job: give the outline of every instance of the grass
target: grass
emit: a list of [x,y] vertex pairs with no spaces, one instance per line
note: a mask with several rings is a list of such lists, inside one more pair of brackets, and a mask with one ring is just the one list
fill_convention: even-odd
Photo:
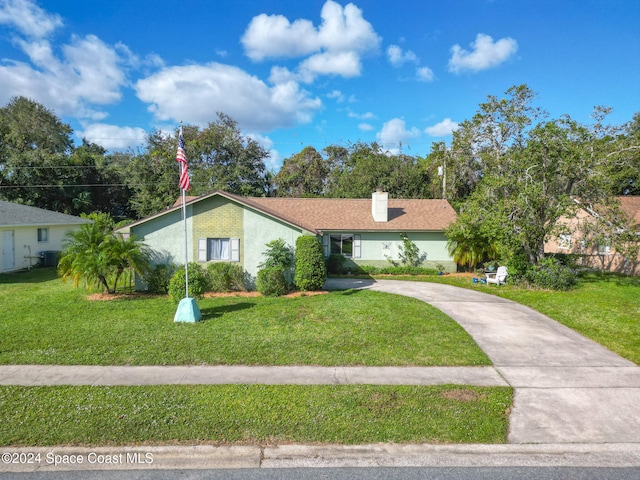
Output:
[[0,277],[0,364],[169,365],[212,364],[281,365],[373,365],[380,366],[487,365],[491,362],[465,331],[455,322],[438,310],[418,300],[400,296],[366,291],[336,292],[326,295],[291,298],[232,297],[204,299],[197,301],[205,320],[196,324],[181,324],[172,322],[176,307],[164,297],[140,296],[108,301],[88,301],[86,291],[61,282],[51,269],[37,269],[30,272]]
[[298,386],[218,385],[212,386],[93,387],[0,387],[0,446],[101,445],[198,443],[227,444],[328,443],[351,444],[378,442],[417,443],[505,443],[508,425],[508,412],[512,399],[511,388],[500,388],[446,386],[421,387],[407,386]]
[[[593,273],[581,274],[576,287],[568,291],[557,291],[528,289],[509,284],[500,287],[472,283],[472,277],[451,275],[422,277],[393,277],[396,279],[444,283],[489,293],[513,300],[534,309],[571,328],[633,362],[640,365],[640,279],[636,277],[626,277],[613,274]],[[386,280],[392,277],[379,277]]]

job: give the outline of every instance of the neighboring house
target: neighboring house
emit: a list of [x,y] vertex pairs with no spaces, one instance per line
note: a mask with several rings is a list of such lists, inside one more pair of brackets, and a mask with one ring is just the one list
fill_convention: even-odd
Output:
[[[425,266],[443,265],[450,271],[455,271],[456,265],[448,253],[444,229],[455,220],[456,214],[447,200],[402,199],[389,199],[386,192],[375,192],[370,199],[302,198],[244,197],[219,191],[207,195],[187,198],[187,260],[203,263],[219,261],[238,262],[254,280],[264,259],[263,253],[268,242],[281,238],[290,246],[295,247],[296,239],[302,235],[314,235],[323,243],[325,255],[338,252],[359,265],[389,265],[388,257],[398,260],[398,247],[402,244],[400,234],[405,232],[426,257]],[[171,262],[184,265],[185,257],[185,245],[181,203],[177,202],[173,207],[119,229],[121,233],[135,235],[155,252],[155,263]]]
[[[562,221],[567,226],[566,233],[562,233],[556,238],[550,240],[545,246],[545,253],[573,254],[578,256],[578,260],[582,265],[593,268],[632,275],[640,275],[640,255],[636,255],[635,258],[626,258],[615,249],[604,233],[600,233],[600,242],[596,241],[593,233],[586,237],[581,232],[585,226],[592,230],[597,224],[597,214],[589,209],[579,209],[575,218]],[[621,196],[616,198],[619,202],[620,212],[625,216],[626,229],[631,232],[640,232],[640,196]]]
[[67,233],[91,221],[79,217],[5,201],[0,201],[0,273],[29,268],[42,260],[46,265],[53,266],[57,265],[57,255],[63,248],[63,241]]

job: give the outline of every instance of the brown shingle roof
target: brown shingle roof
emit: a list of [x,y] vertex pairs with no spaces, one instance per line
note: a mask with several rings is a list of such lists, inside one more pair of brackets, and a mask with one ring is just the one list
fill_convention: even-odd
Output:
[[389,199],[388,222],[374,222],[371,211],[372,199],[304,198],[242,197],[226,194],[229,196],[284,220],[315,232],[340,230],[357,231],[442,231],[457,218],[455,212],[448,202],[444,200],[420,199]]
[[[210,194],[198,197],[186,197],[187,203],[194,203],[216,195],[220,195],[275,217],[313,233],[320,233],[326,231],[392,231],[396,232],[423,231],[442,231],[457,218],[455,212],[446,200],[432,199],[389,199],[388,222],[374,222],[371,211],[372,199],[313,198],[245,197],[222,191],[216,191]],[[131,224],[127,228],[137,225],[180,208],[182,200],[181,197],[172,207]]]

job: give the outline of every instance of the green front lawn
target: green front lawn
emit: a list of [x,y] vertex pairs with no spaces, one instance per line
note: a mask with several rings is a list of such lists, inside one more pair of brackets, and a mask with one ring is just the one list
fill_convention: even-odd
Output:
[[88,387],[0,387],[0,446],[167,444],[270,444],[298,442],[353,444],[380,442],[415,443],[505,443],[512,390],[504,387],[489,388],[452,386],[417,387],[411,386],[315,386],[218,385],[210,386]]
[[336,292],[326,295],[290,298],[233,297],[203,299],[198,301],[205,320],[196,324],[175,324],[173,318],[176,308],[166,297],[139,296],[107,301],[88,300],[86,291],[61,282],[52,269],[37,269],[27,273],[0,276],[0,364],[169,365],[207,364],[288,365],[373,365],[380,366],[487,365],[491,362],[458,324],[435,308],[415,299],[369,291]]

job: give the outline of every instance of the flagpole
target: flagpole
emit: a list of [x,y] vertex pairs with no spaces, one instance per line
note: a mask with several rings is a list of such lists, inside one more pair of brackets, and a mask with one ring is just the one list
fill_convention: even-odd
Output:
[[189,287],[188,264],[188,231],[187,227],[186,206],[186,192],[183,188],[182,193],[182,202],[183,224],[184,230],[185,252],[185,298],[189,298]]
[[180,187],[182,191],[182,210],[184,234],[185,258],[185,298],[179,302],[178,308],[174,317],[174,322],[196,322],[202,319],[202,315],[194,298],[189,298],[188,267],[189,257],[186,201],[186,190],[190,188],[190,184],[184,143],[182,121],[180,125],[178,140],[178,151],[175,159],[180,163]]
[[[186,206],[186,189],[181,186],[182,196],[182,205],[183,227],[184,232],[185,254],[185,298],[189,298],[188,281],[188,231],[187,227]],[[185,163],[180,162],[180,171],[181,179],[184,174]],[[183,137],[183,131],[182,120],[180,123],[179,139]]]

